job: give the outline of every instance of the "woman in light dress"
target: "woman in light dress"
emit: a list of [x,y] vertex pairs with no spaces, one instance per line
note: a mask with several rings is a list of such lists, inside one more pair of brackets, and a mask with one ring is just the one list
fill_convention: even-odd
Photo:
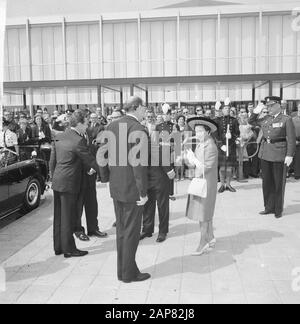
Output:
[[191,149],[187,151],[186,158],[191,166],[195,168],[195,178],[205,178],[207,183],[207,197],[203,198],[189,194],[188,198],[186,215],[189,219],[200,222],[200,227],[201,237],[199,245],[196,251],[193,255],[198,256],[202,255],[215,246],[216,242],[213,229],[213,220],[217,195],[218,175],[218,150],[214,138],[210,135],[217,131],[218,125],[213,120],[203,117],[195,117],[187,120],[188,125],[195,133],[196,144],[193,151]]

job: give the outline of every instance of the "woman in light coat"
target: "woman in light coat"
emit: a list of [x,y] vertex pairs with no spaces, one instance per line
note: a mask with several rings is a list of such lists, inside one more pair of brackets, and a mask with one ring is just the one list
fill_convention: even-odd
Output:
[[188,150],[186,157],[191,166],[195,167],[195,178],[205,178],[207,183],[207,197],[203,198],[189,194],[187,205],[186,215],[189,219],[200,222],[200,227],[201,237],[198,249],[193,255],[199,256],[205,253],[216,244],[216,240],[214,236],[213,227],[213,220],[217,195],[218,175],[218,150],[215,141],[211,135],[212,134],[217,131],[218,125],[212,120],[202,117],[197,117],[187,120],[188,125],[195,133],[196,143],[194,151]]

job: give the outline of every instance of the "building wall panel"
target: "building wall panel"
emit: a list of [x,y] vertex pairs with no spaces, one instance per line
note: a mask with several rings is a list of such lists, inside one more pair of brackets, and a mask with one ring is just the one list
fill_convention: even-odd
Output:
[[164,62],[165,66],[164,68],[165,76],[176,76],[177,74],[177,26],[176,21],[168,21],[164,23]]
[[100,29],[99,24],[92,24],[94,25],[89,25],[89,45],[90,51],[89,49],[90,70],[90,77],[93,78],[100,78],[100,63],[101,65],[100,58]]
[[142,22],[141,25],[141,76],[144,77],[151,77],[152,73],[151,72],[151,23],[149,22]]
[[189,23],[189,34],[190,32],[189,39],[190,42],[189,47],[190,69],[190,75],[202,75],[203,73],[203,63],[202,59],[203,55],[202,54],[203,50],[202,33],[203,35],[202,26],[202,20],[198,19],[196,20],[191,20]]
[[78,78],[81,79],[86,79],[90,78],[90,48],[89,29],[89,25],[78,25],[77,28],[76,42],[77,50]]
[[66,27],[66,47],[67,67],[67,75],[68,79],[74,79],[78,78],[78,58],[77,37],[77,26],[73,25],[70,25]]
[[139,58],[138,37],[138,28],[137,23],[126,23],[125,27],[126,33],[126,43],[125,41],[126,51],[125,55],[126,57],[126,72],[127,70],[126,76],[129,77],[134,77],[139,76]]
[[215,75],[216,73],[216,20],[214,19],[208,19],[210,20],[205,19],[204,21],[203,19],[202,29],[203,27],[202,34],[202,40],[203,44],[202,46],[203,60],[202,62],[203,66],[202,70],[203,75]]
[[114,37],[113,24],[104,24],[103,27],[103,50],[104,70],[104,77],[107,78],[113,78],[115,77],[114,66]]
[[190,56],[189,48],[190,40],[189,25],[189,21],[187,20],[180,20],[180,25],[179,46],[179,72],[178,74],[182,76],[186,76],[190,74],[189,67],[189,54]]
[[151,53],[151,62],[152,62],[151,66],[152,76],[155,77],[160,76],[164,76],[164,33],[163,22],[159,21],[157,22],[151,22],[151,43],[150,47]]
[[281,16],[272,16],[268,18],[269,22],[269,72],[272,73],[280,73],[283,71],[282,68],[283,41],[283,20]]

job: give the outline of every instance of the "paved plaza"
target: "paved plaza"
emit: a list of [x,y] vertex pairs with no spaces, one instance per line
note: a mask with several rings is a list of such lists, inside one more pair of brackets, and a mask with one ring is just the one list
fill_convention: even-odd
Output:
[[285,217],[277,221],[273,216],[259,216],[258,212],[263,209],[261,186],[261,180],[251,180],[246,183],[233,183],[238,190],[237,194],[225,193],[218,196],[215,220],[217,243],[216,249],[201,257],[190,256],[197,247],[200,237],[198,224],[185,219],[186,194],[188,181],[177,183],[177,201],[171,203],[170,233],[167,241],[162,244],[156,243],[156,235],[142,242],[138,250],[137,262],[141,270],[152,274],[152,279],[145,282],[126,284],[118,281],[116,275],[116,251],[113,207],[106,185],[98,184],[98,196],[100,208],[100,221],[101,229],[109,232],[109,239],[93,239],[87,243],[77,242],[79,247],[91,253],[85,258],[68,260],[53,255],[52,240],[52,192],[46,193],[40,208],[0,230],[0,263],[6,272],[6,291],[0,294],[0,303],[35,303],[63,303],[148,304],[157,303],[161,304],[244,303],[300,303],[300,291],[297,293],[297,270],[300,266],[300,183],[290,179],[287,186]]

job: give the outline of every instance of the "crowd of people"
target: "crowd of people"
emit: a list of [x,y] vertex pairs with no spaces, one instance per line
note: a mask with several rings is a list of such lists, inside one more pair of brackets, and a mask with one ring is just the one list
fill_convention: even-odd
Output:
[[[46,151],[44,158],[49,164],[50,179],[54,193],[54,248],[56,256],[63,254],[67,258],[84,256],[88,252],[77,250],[74,235],[81,241],[87,241],[93,236],[105,239],[108,235],[99,229],[98,219],[97,182],[109,183],[110,191],[114,202],[117,232],[118,276],[119,280],[126,282],[147,280],[151,274],[142,274],[136,265],[135,256],[139,241],[154,235],[156,205],[158,207],[159,223],[158,244],[166,241],[169,230],[170,201],[174,199],[174,180],[193,179],[188,194],[186,217],[200,222],[201,236],[199,246],[193,255],[201,255],[217,244],[213,231],[213,219],[217,193],[236,192],[232,185],[232,178],[262,177],[265,207],[262,215],[274,213],[277,218],[282,218],[285,177],[294,174],[295,179],[300,180],[300,103],[292,116],[286,116],[286,105],[277,97],[270,97],[256,107],[252,103],[246,108],[235,109],[228,98],[223,103],[217,102],[214,109],[204,109],[200,106],[193,111],[189,109],[172,108],[167,104],[162,104],[160,114],[155,114],[154,110],[143,106],[141,98],[131,96],[124,106],[124,109],[116,108],[110,116],[103,117],[101,107],[92,112],[88,109],[69,110],[64,113],[54,112],[51,116],[46,109],[39,109],[33,118],[24,114],[14,115],[8,111],[4,112],[3,129],[0,135],[0,148],[4,147],[26,155],[32,146]],[[159,164],[154,166],[150,163],[146,166],[130,163],[126,165],[114,164],[99,167],[98,152],[102,150],[108,153],[123,143],[119,133],[121,123],[126,124],[127,138],[137,131],[145,134],[145,138],[154,140],[159,150],[150,153],[159,155]],[[182,140],[182,151],[179,157],[170,150],[172,157],[170,165],[164,165],[161,158],[164,146],[173,146],[155,135],[164,133],[170,135],[179,134]],[[148,143],[135,142],[126,147],[126,161],[130,162],[130,150],[137,144],[148,147]],[[105,142],[103,137],[107,130],[116,136],[116,142],[110,143]],[[85,208],[87,231],[82,225],[82,216]],[[185,150],[184,146],[189,140],[192,144],[191,149]],[[204,179],[205,183],[198,180]]]

